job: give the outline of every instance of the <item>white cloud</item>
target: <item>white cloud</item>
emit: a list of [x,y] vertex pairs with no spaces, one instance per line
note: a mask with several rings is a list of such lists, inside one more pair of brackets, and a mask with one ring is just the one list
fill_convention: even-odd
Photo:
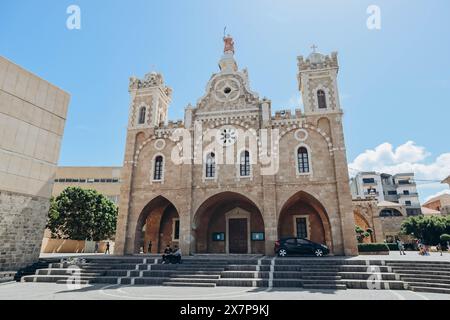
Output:
[[[349,165],[351,175],[353,175],[358,171],[374,171],[392,174],[399,173],[414,172],[416,181],[418,179],[418,188],[422,196],[428,196],[432,192],[436,193],[439,188],[441,193],[446,186],[440,183],[444,178],[450,175],[450,153],[444,153],[429,161],[425,161],[432,157],[425,147],[419,146],[412,141],[409,141],[395,148],[388,142],[381,144],[374,149],[367,150],[356,157]],[[427,182],[423,180],[432,180]]]

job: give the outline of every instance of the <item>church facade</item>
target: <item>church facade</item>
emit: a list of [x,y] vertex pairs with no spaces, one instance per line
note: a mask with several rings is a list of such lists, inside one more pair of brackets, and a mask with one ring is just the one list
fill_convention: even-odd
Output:
[[187,105],[184,121],[168,121],[168,112],[172,91],[165,83],[162,75],[154,72],[147,74],[143,79],[131,78],[129,89],[131,97],[116,238],[115,254],[159,253],[168,245],[178,245],[184,254],[218,253],[231,254],[274,254],[274,244],[279,238],[297,236],[327,245],[334,255],[356,255],[355,223],[353,214],[342,122],[343,113],[340,106],[337,82],[338,66],[337,54],[324,55],[315,51],[307,57],[298,56],[298,80],[305,110],[271,112],[271,100],[261,97],[250,89],[248,71],[239,69],[234,56],[234,41],[226,35],[224,53],[219,62],[219,71],[211,76],[204,95],[195,106]]

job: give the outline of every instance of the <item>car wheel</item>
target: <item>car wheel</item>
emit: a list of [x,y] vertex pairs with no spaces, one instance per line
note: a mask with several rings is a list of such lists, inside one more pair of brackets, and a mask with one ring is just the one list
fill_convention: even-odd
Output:
[[322,257],[323,255],[323,250],[321,249],[316,249],[314,252],[314,254],[318,257]]
[[280,257],[284,257],[287,256],[287,250],[285,249],[280,249],[278,253],[278,254]]

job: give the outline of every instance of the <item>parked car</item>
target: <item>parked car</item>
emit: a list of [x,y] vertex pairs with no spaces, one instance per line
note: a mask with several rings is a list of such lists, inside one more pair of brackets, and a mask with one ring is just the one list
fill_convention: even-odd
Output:
[[275,242],[275,252],[278,256],[283,257],[290,255],[314,255],[320,257],[329,254],[329,248],[325,245],[313,242],[307,239],[301,238],[293,238],[284,238],[279,240]]

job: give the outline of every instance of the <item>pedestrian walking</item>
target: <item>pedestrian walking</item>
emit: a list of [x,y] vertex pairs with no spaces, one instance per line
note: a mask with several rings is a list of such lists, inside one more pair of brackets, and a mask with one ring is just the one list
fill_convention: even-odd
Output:
[[403,242],[399,239],[398,238],[397,243],[398,249],[400,253],[400,255],[406,255],[405,251],[403,250],[405,249],[404,246]]
[[98,253],[99,248],[99,244],[97,240],[95,243],[95,246],[94,253]]
[[110,243],[108,242],[107,241],[106,246],[105,254],[110,254]]
[[440,256],[444,255],[443,254],[442,245],[439,243],[436,247],[437,251],[441,252],[440,253]]

